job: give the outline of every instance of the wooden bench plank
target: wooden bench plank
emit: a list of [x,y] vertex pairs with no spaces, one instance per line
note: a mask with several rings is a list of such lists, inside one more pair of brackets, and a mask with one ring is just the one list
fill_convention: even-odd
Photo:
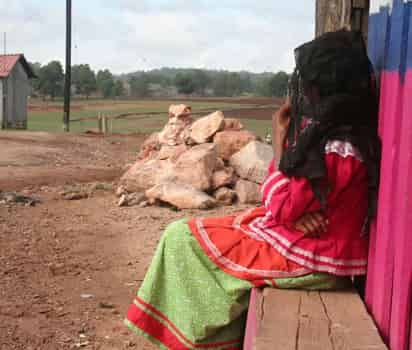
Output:
[[326,308],[329,319],[331,323],[331,337],[335,350],[351,349],[364,350],[368,349],[381,350],[387,349],[380,336],[378,330],[367,311],[362,301],[354,291],[342,291],[338,292],[321,292],[320,296]]
[[247,329],[244,346],[244,350],[272,350],[276,349],[287,350],[344,350],[348,349],[365,350],[383,350],[387,349],[380,337],[376,327],[368,314],[366,309],[358,294],[354,291],[326,292],[311,292],[266,288],[263,292],[256,289],[252,292],[251,308],[249,312]]
[[330,330],[330,322],[326,313],[323,302],[320,296],[319,292],[305,292],[301,291],[301,306],[299,318],[299,329],[297,349],[314,350],[333,350],[332,342],[329,336]]
[[266,288],[263,292],[263,296],[261,299],[261,317],[254,348],[261,350],[272,350],[275,348],[286,350],[296,350],[296,345],[300,304],[300,293],[297,291],[290,291],[286,292],[276,289]]

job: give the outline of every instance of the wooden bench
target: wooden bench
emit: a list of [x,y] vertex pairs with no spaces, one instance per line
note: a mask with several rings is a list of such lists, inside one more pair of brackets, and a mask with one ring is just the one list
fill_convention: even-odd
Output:
[[312,292],[267,288],[262,291],[258,289],[253,289],[251,296],[245,340],[244,350],[341,350],[349,350],[353,349],[360,350],[382,350],[387,349],[380,336],[376,327],[357,292],[353,290],[333,292]]

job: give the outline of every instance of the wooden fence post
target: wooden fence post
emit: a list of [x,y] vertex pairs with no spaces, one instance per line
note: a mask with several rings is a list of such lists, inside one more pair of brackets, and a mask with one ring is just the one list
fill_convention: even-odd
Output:
[[108,122],[107,118],[103,113],[102,118],[102,129],[104,135],[105,133],[105,136],[108,132]]
[[99,133],[102,133],[102,117],[100,111],[98,114],[98,129]]

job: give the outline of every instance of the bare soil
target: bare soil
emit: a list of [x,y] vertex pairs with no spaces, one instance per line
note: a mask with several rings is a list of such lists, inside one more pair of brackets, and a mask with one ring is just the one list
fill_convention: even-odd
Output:
[[4,132],[0,132],[0,190],[19,190],[23,188],[45,185],[61,185],[68,182],[111,181],[117,178],[124,170],[126,164],[133,161],[144,138],[144,135],[114,135],[106,138],[100,135],[76,135],[52,134],[41,132]]
[[[134,160],[143,136],[116,136],[54,135],[45,133],[1,132],[0,137],[0,190],[17,191],[40,199],[41,203],[32,208],[19,204],[0,204],[0,350],[19,349],[23,350],[74,349],[131,349],[154,350],[153,346],[143,339],[134,335],[123,326],[122,322],[128,307],[144,276],[162,232],[169,222],[182,217],[213,215],[222,215],[243,209],[238,207],[220,208],[209,212],[191,211],[176,212],[168,208],[151,207],[145,208],[119,208],[114,193],[117,179],[123,171],[124,165]],[[65,201],[60,193],[67,187],[96,182],[105,184],[104,188],[95,190],[88,198],[76,201]]]
[[225,111],[225,116],[229,118],[245,119],[260,120],[271,120],[272,116],[276,109],[273,107],[269,107],[271,108],[258,108],[250,109],[248,108]]

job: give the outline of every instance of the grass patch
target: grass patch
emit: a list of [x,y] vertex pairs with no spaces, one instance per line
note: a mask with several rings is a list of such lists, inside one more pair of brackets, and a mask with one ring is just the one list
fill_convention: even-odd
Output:
[[268,133],[272,134],[272,122],[269,120],[263,120],[245,119],[241,119],[241,121],[245,128],[253,132],[264,139],[265,137]]
[[[119,101],[97,100],[83,101],[74,101],[72,105],[71,119],[85,119],[79,121],[71,122],[70,127],[71,132],[76,133],[82,133],[91,129],[97,129],[98,126],[97,119],[91,120],[87,120],[87,118],[96,118],[99,112],[109,117],[127,113],[165,113],[157,115],[145,115],[127,118],[128,119],[117,119],[109,120],[109,127],[115,133],[127,134],[130,133],[151,133],[162,129],[168,118],[167,114],[168,108],[171,102],[166,100]],[[59,101],[50,102],[32,101],[28,117],[28,130],[35,131],[43,131],[57,133],[63,131],[63,103]],[[233,103],[229,101],[222,102],[198,101],[186,101],[182,100],[182,102],[191,105],[194,112],[202,110],[214,110],[237,109],[250,107],[250,105]],[[263,138],[271,130],[271,121],[254,120],[252,116],[250,119],[240,119],[245,127]]]
[[[144,132],[150,132],[159,128],[155,126],[161,122],[164,124],[167,118],[167,112],[171,101],[116,101],[94,100],[92,101],[75,101],[72,105],[71,119],[84,119],[97,117],[99,112],[107,116],[114,116],[126,113],[160,113],[164,112],[164,115],[137,118],[113,121],[113,132],[127,133]],[[28,129],[34,131],[59,132],[63,130],[62,122],[63,114],[63,103],[58,101],[44,103],[36,100],[31,106],[28,117]],[[190,104],[195,112],[201,110],[212,110],[238,108],[243,108],[246,106],[232,103],[197,102],[189,101],[188,104]],[[97,120],[85,120],[78,122],[72,122],[70,128],[72,132],[83,132],[89,129],[97,127]]]

